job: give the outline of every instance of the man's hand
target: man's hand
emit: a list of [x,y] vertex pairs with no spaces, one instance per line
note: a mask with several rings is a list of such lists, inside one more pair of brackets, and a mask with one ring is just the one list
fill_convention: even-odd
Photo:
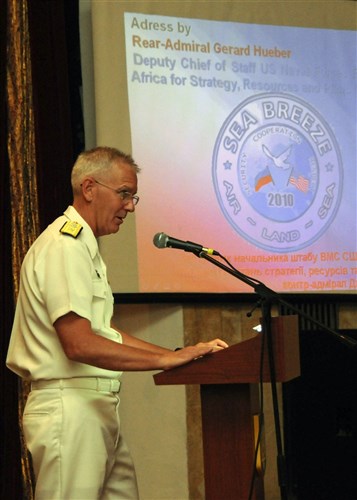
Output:
[[176,351],[164,354],[163,359],[164,364],[163,369],[166,370],[185,364],[193,360],[208,354],[212,354],[220,350],[228,347],[227,343],[220,339],[215,339],[208,342],[200,342],[193,346],[189,346]]

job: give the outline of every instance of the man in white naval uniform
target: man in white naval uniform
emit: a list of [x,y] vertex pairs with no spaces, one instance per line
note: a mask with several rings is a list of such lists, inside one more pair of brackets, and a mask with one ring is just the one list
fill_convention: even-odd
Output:
[[31,454],[36,481],[35,500],[49,499],[80,500],[138,499],[138,493],[134,467],[120,432],[119,405],[120,376],[123,371],[169,369],[228,346],[223,340],[218,339],[173,351],[143,341],[118,330],[111,322],[113,311],[113,296],[107,280],[105,265],[99,253],[97,238],[118,231],[129,211],[133,212],[139,199],[137,195],[137,175],[139,168],[131,157],[113,148],[99,147],[80,154],[72,170],[73,204],[40,235],[26,255],[21,270],[20,288],[7,360],[8,367],[24,379],[31,381],[31,390],[25,408],[23,420],[26,443]]

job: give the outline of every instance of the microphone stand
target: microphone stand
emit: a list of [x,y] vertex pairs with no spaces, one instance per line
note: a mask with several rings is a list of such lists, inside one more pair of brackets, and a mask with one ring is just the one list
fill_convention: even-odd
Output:
[[277,392],[275,367],[273,351],[271,324],[271,307],[273,302],[277,302],[286,306],[297,313],[299,315],[304,317],[320,327],[346,346],[353,349],[357,349],[357,340],[338,333],[317,321],[291,304],[282,299],[280,295],[268,287],[262,282],[255,280],[235,269],[230,267],[215,259],[204,251],[200,250],[192,252],[198,257],[205,259],[226,272],[253,288],[260,297],[258,301],[261,307],[262,315],[262,331],[267,341],[267,346],[271,385],[273,409],[277,450],[277,461],[278,479],[281,495],[281,500],[288,500],[288,490],[285,458],[283,452],[279,413]]

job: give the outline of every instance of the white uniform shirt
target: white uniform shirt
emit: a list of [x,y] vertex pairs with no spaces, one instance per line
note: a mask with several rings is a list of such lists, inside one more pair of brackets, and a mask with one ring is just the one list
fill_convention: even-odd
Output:
[[[94,333],[120,343],[122,342],[121,336],[109,325],[113,314],[113,295],[107,280],[105,265],[100,255],[97,241],[91,229],[71,205],[61,217],[57,219],[41,234],[28,251],[21,268],[20,288],[7,359],[7,366],[21,377],[28,380],[53,379],[76,377],[94,377],[117,378],[121,377],[121,372],[112,371],[69,360],[63,350],[53,325],[56,320],[69,312],[74,312],[80,316],[89,320]],[[61,227],[69,220],[78,222],[83,228],[77,238],[60,232]]]

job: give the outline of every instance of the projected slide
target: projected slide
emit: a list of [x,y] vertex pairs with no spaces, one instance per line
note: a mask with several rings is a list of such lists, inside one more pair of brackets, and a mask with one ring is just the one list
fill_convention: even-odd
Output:
[[143,169],[139,177],[140,204],[136,211],[140,292],[250,292],[248,287],[205,261],[181,250],[155,247],[152,242],[155,234],[163,232],[175,238],[192,241],[216,250],[241,271],[264,282],[268,286],[279,292],[303,292],[354,291],[357,284],[356,214],[356,32],[269,26],[125,13],[126,58],[133,156]]

